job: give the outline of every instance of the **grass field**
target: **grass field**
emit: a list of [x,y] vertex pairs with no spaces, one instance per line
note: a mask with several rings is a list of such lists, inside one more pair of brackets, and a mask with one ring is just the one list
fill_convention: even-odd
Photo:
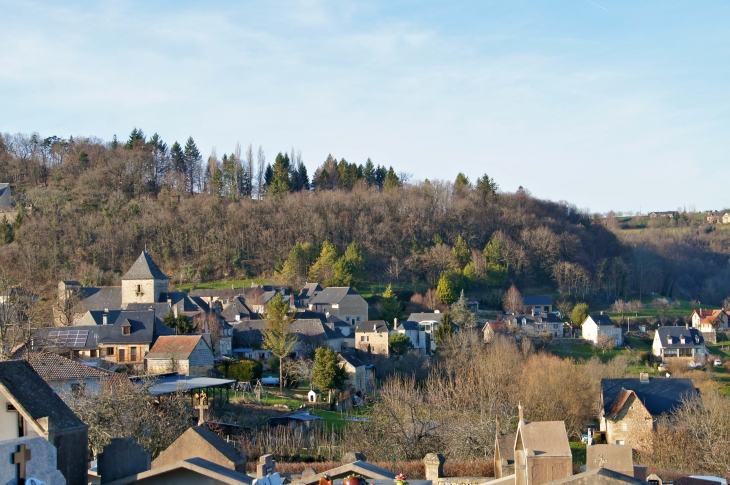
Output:
[[272,280],[264,278],[252,278],[254,279],[232,280],[223,280],[201,283],[189,283],[177,286],[176,289],[180,291],[184,291],[188,292],[195,289],[225,289],[234,286],[237,288],[246,287],[250,287],[253,282],[254,282],[260,285],[273,284]]
[[[651,305],[658,298],[644,298],[642,302],[646,306],[636,313],[633,312],[624,314],[624,321],[629,320],[633,323],[638,320],[649,320],[654,319],[660,316],[659,310]],[[680,300],[678,305],[666,311],[665,316],[674,318],[679,317],[689,317],[696,308],[689,300]],[[613,311],[610,305],[599,306],[590,307],[590,313],[602,311],[606,313],[617,323],[621,321],[621,314]],[[718,309],[720,308],[702,304],[702,308],[711,309]]]

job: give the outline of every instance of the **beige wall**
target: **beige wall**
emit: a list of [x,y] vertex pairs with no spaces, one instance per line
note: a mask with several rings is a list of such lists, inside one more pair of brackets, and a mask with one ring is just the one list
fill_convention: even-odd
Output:
[[[148,279],[144,280],[122,280],[122,306],[132,303],[152,303],[159,302],[161,293],[168,292],[168,280],[157,280]],[[141,293],[137,294],[138,286],[141,287]]]
[[572,474],[572,457],[529,456],[525,457],[524,451],[518,449],[515,453],[515,468],[516,472],[515,481],[516,485],[540,485],[571,476]]
[[338,317],[343,320],[347,321],[349,323],[353,323],[353,318],[355,324],[368,320],[368,303],[359,295],[346,295],[339,303],[336,308]]
[[633,394],[615,420],[608,419],[604,417],[601,421],[601,426],[602,430],[606,431],[606,439],[608,444],[621,444],[616,442],[621,442],[625,445],[640,451],[649,451],[651,446],[653,427],[653,418],[638,399]]
[[357,349],[366,352],[370,352],[376,354],[389,355],[388,338],[388,333],[375,333],[355,332],[355,345]]

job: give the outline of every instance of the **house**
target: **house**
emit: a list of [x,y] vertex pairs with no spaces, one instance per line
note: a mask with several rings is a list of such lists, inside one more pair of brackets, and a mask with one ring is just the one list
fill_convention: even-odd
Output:
[[95,393],[100,391],[105,383],[119,386],[130,385],[128,380],[124,375],[113,373],[91,366],[83,364],[54,353],[40,353],[36,352],[30,353],[23,349],[14,356],[14,360],[21,359],[27,361],[38,375],[40,375],[57,394]]
[[257,319],[258,315],[249,308],[243,297],[240,295],[226,300],[222,305],[222,310],[219,315],[229,323],[232,324],[236,322]]
[[572,456],[564,421],[525,422],[523,418],[523,412],[521,404],[519,410],[519,417],[514,446],[515,470],[515,485],[541,485],[572,476]]
[[648,217],[652,219],[665,217],[668,218],[674,217],[678,213],[674,211],[661,211],[659,212],[649,212]]
[[210,346],[203,335],[169,335],[159,337],[145,358],[145,366],[147,374],[157,374],[169,372],[175,372],[188,376],[206,376],[208,372],[214,365],[214,356]]
[[246,473],[246,466],[247,462],[245,453],[241,454],[225,440],[205,426],[196,426],[190,428],[181,435],[151,463],[151,469],[156,469],[172,465],[180,461],[195,458],[201,458],[218,465],[242,473]]
[[534,313],[536,314],[514,315],[510,315],[505,318],[507,325],[514,325],[521,329],[522,332],[529,336],[535,336],[535,337],[548,335],[557,338],[563,337],[563,322],[557,315],[550,313]]
[[308,308],[310,301],[320,293],[324,290],[319,283],[311,283],[307,282],[301,290],[298,296],[297,301],[297,307],[302,308]]
[[57,466],[65,478],[68,485],[87,485],[88,426],[81,421],[26,360],[0,362],[0,440],[9,440],[24,437],[40,436],[55,446],[57,454]]
[[664,326],[656,330],[653,341],[652,350],[653,355],[660,358],[664,361],[678,360],[687,363],[697,363],[704,364],[706,357],[705,341],[702,333],[695,328],[676,326]]
[[32,334],[30,351],[46,350],[108,367],[119,364],[125,365],[139,371],[144,369],[144,357],[159,336],[174,335],[173,331],[164,325],[156,316],[154,311],[118,311],[90,311],[79,321],[79,325],[68,327],[47,327],[38,329]]
[[690,379],[678,378],[649,378],[645,372],[639,378],[601,379],[601,401],[600,430],[605,433],[607,443],[629,446],[640,451],[650,451],[656,419],[663,415],[669,415],[682,404],[682,399],[696,397],[698,393]]
[[717,332],[723,332],[728,330],[728,315],[723,309],[715,310],[700,309],[694,310],[691,316],[692,327],[700,330],[706,342],[713,344],[717,342]]
[[535,314],[548,313],[552,312],[555,305],[551,297],[543,295],[541,296],[526,296],[522,297],[524,309],[525,314]]
[[388,342],[390,329],[385,321],[381,320],[376,321],[364,321],[359,323],[355,329],[355,345],[356,349],[365,352],[379,354],[389,356],[389,346]]
[[726,213],[722,216],[722,223],[725,224],[730,224],[730,212]]
[[609,338],[613,340],[615,346],[619,347],[623,345],[623,336],[622,329],[616,326],[609,316],[602,312],[599,314],[589,315],[583,323],[581,327],[583,339],[593,342],[594,346],[598,344],[603,338]]
[[492,341],[497,333],[506,333],[508,329],[509,322],[504,320],[488,320],[484,325],[482,329],[483,337],[485,343],[488,343]]
[[438,325],[440,324],[443,314],[438,311],[434,312],[411,313],[408,318],[408,321],[418,322],[419,326],[419,331],[423,332],[424,342],[425,347],[431,351],[436,351],[436,341],[434,337],[435,331]]
[[421,330],[419,322],[409,321],[399,322],[396,318],[394,321],[394,333],[403,334],[407,336],[411,342],[413,346],[420,354],[427,354],[427,339],[425,333],[425,331]]
[[324,289],[311,298],[308,304],[309,310],[330,315],[335,315],[340,319],[352,325],[357,325],[357,324],[368,320],[368,304],[359,293],[350,287],[329,287]]
[[296,335],[298,341],[296,351],[298,355],[304,355],[313,354],[315,349],[325,345],[338,352],[343,349],[343,335],[338,331],[334,330],[317,318],[299,319],[293,321],[289,327],[289,332]]
[[[288,288],[279,286],[259,285],[254,282],[250,288],[243,288],[243,296],[246,303],[253,311],[259,314],[266,313],[266,308],[271,299],[278,294],[280,294],[285,297],[289,297],[288,292]],[[290,307],[294,307],[290,297]]]
[[712,215],[708,215],[706,218],[706,221],[710,224],[718,224],[720,221],[721,220],[719,215],[713,214]]
[[338,364],[348,373],[348,388],[352,389],[356,392],[366,392],[374,390],[375,382],[375,367],[371,364],[366,364],[354,354],[350,352],[344,352],[338,355]]

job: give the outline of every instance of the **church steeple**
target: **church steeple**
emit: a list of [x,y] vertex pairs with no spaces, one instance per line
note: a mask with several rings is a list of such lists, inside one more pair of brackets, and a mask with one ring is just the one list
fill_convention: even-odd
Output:
[[157,265],[149,254],[145,250],[139,257],[122,278],[122,307],[126,308],[129,303],[156,303],[160,301],[163,293],[168,292],[168,287],[169,279]]

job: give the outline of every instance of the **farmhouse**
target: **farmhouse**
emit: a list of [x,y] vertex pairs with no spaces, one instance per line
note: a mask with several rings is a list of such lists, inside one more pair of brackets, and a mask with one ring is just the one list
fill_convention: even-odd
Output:
[[692,327],[698,329],[702,334],[706,341],[713,344],[717,342],[717,332],[723,332],[728,330],[728,314],[722,309],[716,310],[700,309],[694,310],[691,316]]
[[345,352],[338,355],[338,364],[348,373],[348,387],[352,389],[356,392],[366,392],[374,389],[375,381],[375,367],[371,364],[366,364],[355,355],[349,352]]
[[551,297],[542,295],[544,296],[525,296],[521,299],[523,300],[524,312],[531,314],[548,313],[552,312],[555,304]]
[[214,366],[214,356],[209,344],[202,335],[169,335],[158,338],[156,342],[145,358],[145,366],[148,374],[157,374],[169,372],[175,372],[188,376],[206,376],[208,371]]
[[667,326],[658,328],[655,334],[652,349],[652,354],[666,361],[678,360],[687,363],[698,363],[703,364],[706,358],[705,341],[702,333],[695,328],[672,326]]
[[599,341],[604,338],[611,338],[616,346],[623,346],[623,336],[621,328],[615,326],[613,321],[602,312],[597,315],[589,315],[582,325],[582,334],[584,339],[591,341],[594,345],[598,345]]

